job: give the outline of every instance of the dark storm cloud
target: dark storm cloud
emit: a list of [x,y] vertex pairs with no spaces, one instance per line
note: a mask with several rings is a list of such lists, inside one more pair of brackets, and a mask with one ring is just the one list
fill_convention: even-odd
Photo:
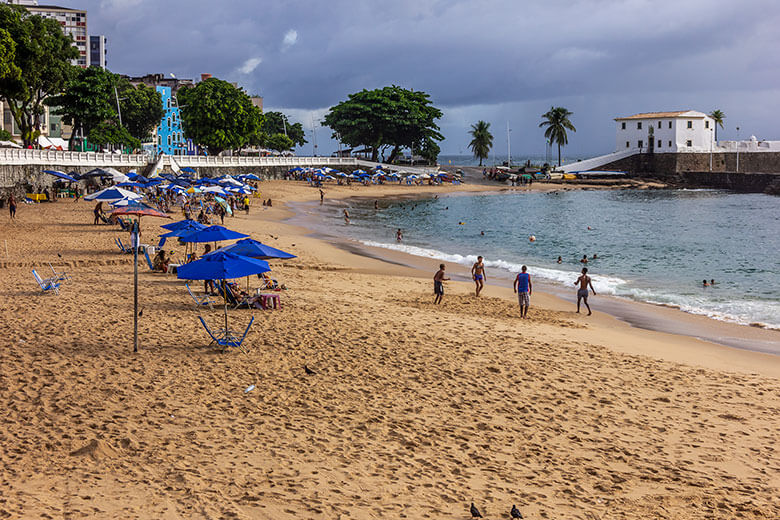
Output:
[[[263,94],[268,106],[301,109],[321,109],[342,100],[349,92],[392,84],[427,91],[448,116],[441,122],[449,141],[460,142],[469,124],[478,118],[493,119],[495,128],[512,118],[519,134],[530,134],[542,112],[552,104],[564,104],[575,111],[581,127],[571,149],[608,149],[613,146],[611,118],[629,112],[683,108],[710,110],[718,106],[728,114],[749,113],[752,101],[777,98],[766,93],[777,88],[780,9],[775,1],[662,0],[428,1],[361,2],[340,0],[275,2],[178,0],[73,0],[69,5],[88,9],[89,31],[108,35],[109,67],[115,72],[138,74],[161,72],[196,78],[204,71],[241,84],[250,92]],[[458,145],[443,148],[454,153],[462,146]],[[746,97],[741,104],[735,99],[738,92]]]

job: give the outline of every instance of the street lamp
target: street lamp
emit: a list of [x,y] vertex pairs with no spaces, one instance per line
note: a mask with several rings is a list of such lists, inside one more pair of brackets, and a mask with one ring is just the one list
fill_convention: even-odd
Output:
[[736,149],[736,171],[738,174],[739,170],[739,144],[740,146],[739,135],[740,127],[737,126],[736,129],[737,134]]
[[709,167],[709,171],[712,172],[713,168],[713,140],[714,136],[713,132],[713,128],[710,128],[711,139],[710,140],[710,150]]

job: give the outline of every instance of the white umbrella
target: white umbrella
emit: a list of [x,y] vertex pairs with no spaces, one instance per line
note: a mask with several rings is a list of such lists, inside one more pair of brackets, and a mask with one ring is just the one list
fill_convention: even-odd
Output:
[[114,187],[109,187],[84,197],[86,201],[97,200],[107,202],[112,202],[124,199],[130,199],[135,200],[143,198],[142,196],[122,188]]

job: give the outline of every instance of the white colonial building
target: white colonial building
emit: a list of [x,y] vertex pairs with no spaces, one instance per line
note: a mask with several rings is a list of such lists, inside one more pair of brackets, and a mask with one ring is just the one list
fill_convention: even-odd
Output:
[[642,113],[626,117],[616,118],[616,152],[631,149],[640,149],[646,152],[651,148],[657,153],[692,152],[708,152],[717,146],[714,140],[715,121],[705,113],[690,110],[686,111]]

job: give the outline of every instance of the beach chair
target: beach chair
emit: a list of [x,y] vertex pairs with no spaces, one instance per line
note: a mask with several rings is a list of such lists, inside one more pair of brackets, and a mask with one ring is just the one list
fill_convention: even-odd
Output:
[[213,308],[212,305],[217,303],[217,300],[212,300],[208,294],[204,294],[203,296],[199,297],[194,294],[191,289],[188,283],[184,283],[190,295],[195,302],[198,307],[204,306],[208,306],[209,308]]
[[153,271],[155,271],[153,264],[149,256],[149,253],[146,251],[144,251],[144,256],[148,265],[150,270]]
[[247,300],[249,296],[246,297],[240,301],[237,300],[230,291],[227,292],[223,291],[222,284],[218,283],[219,284],[215,284],[218,292],[223,299],[226,298],[229,306],[234,310],[241,308],[250,308],[251,306]]
[[50,278],[46,279],[42,279],[39,275],[35,269],[33,269],[32,272],[34,276],[42,291],[45,293],[52,290],[55,294],[59,294],[58,287],[59,289],[59,282]]
[[124,247],[120,240],[117,238],[114,239],[115,243],[122,253],[126,253],[128,252]]
[[49,263],[50,268],[54,276],[53,275],[52,279],[56,279],[56,281],[69,281],[72,279],[71,278],[66,272],[58,273],[55,271],[51,263]]
[[120,248],[124,253],[131,254],[133,251],[131,247],[127,247],[122,243],[121,238],[116,238],[117,242]]
[[215,344],[221,347],[223,351],[229,348],[235,348],[240,350],[244,353],[247,353],[247,349],[243,347],[243,343],[246,336],[254,321],[254,317],[253,315],[242,336],[239,337],[236,332],[228,330],[218,330],[216,335],[209,328],[202,316],[198,316],[199,319],[202,325],[212,339],[212,341],[208,346],[214,345]]

